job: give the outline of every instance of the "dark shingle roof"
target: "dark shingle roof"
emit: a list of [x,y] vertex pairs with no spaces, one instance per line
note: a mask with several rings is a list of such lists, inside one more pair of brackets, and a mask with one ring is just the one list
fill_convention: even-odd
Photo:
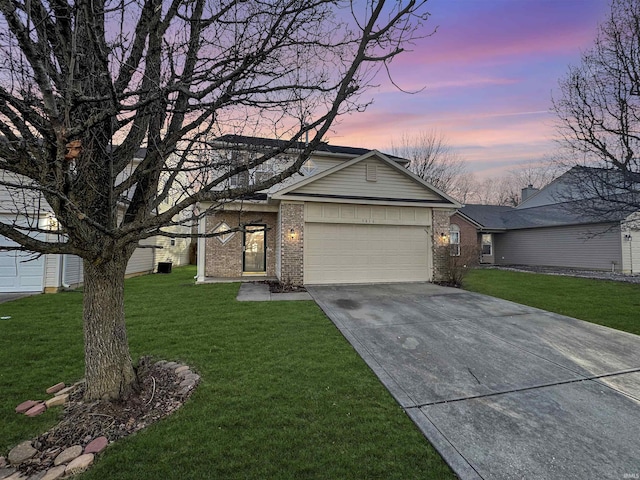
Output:
[[[238,145],[247,145],[256,147],[271,148],[282,148],[287,142],[286,140],[256,137],[232,134],[228,134],[215,139],[219,142]],[[331,145],[325,142],[321,142],[314,152],[324,152],[334,154],[339,154],[352,156],[356,157],[370,152],[372,149],[345,146]],[[408,163],[409,160],[385,153],[389,158],[402,163]],[[305,142],[295,142],[293,148],[302,149],[305,147]]]
[[506,206],[480,205],[465,205],[459,211],[486,230],[507,230],[559,226],[602,223],[607,222],[620,222],[630,214],[621,209],[606,216],[589,214],[575,202],[568,202],[523,209],[517,209]]
[[483,226],[486,229],[506,229],[505,224],[501,214],[513,210],[513,207],[503,206],[487,205],[467,204],[458,210],[460,212],[478,224]]

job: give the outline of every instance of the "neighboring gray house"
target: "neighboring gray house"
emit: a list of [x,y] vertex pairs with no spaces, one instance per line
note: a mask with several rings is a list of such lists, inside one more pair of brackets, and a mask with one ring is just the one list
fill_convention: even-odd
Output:
[[578,200],[575,191],[579,184],[576,180],[577,167],[565,173],[540,191],[525,189],[524,194],[530,194],[516,207],[481,205],[466,205],[455,214],[450,222],[455,223],[457,218],[475,227],[478,240],[484,253],[481,257],[481,263],[493,263],[499,265],[520,265],[551,266],[612,271],[635,274],[640,272],[640,214],[619,208],[605,213],[591,213],[588,208],[576,208],[577,205],[588,205],[593,199]]

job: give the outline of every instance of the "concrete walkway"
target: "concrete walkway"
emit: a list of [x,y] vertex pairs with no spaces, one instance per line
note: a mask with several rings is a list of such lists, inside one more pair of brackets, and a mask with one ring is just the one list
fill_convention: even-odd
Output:
[[239,290],[236,300],[241,301],[289,301],[312,300],[312,298],[308,292],[273,293],[271,293],[268,285],[264,283],[259,283],[242,283]]
[[427,284],[323,286],[307,287],[312,296],[373,370],[412,419],[461,479],[607,479],[640,478],[640,337],[556,314],[474,293]]

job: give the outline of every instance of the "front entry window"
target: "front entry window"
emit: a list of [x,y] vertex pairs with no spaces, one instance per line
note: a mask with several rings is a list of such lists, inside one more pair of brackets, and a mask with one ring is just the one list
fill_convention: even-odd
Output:
[[264,273],[266,270],[266,225],[252,225],[246,227],[244,234],[243,257],[243,271],[249,273]]

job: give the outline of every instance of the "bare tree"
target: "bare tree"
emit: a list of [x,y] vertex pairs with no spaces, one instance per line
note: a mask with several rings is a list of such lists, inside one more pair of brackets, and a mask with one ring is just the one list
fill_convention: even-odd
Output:
[[559,120],[559,131],[562,143],[567,149],[568,167],[578,165],[583,168],[574,171],[575,186],[567,189],[566,201],[579,200],[571,203],[577,208],[588,211],[590,215],[608,216],[623,209],[629,212],[640,209],[640,0],[612,0],[610,14],[600,26],[592,49],[583,54],[580,65],[570,68],[566,76],[560,82],[561,95],[552,103]]
[[[122,399],[138,384],[128,348],[123,299],[125,266],[140,240],[165,233],[165,226],[175,224],[177,216],[204,199],[220,203],[268,188],[295,173],[322,139],[338,115],[364,109],[369,101],[362,96],[380,68],[385,67],[413,40],[426,19],[425,0],[356,2],[281,0],[135,0],[128,2],[105,0],[0,0],[0,182],[9,194],[14,217],[1,217],[0,234],[19,244],[13,248],[42,253],[79,255],[84,261],[84,319],[86,394],[88,398]],[[206,142],[219,135],[245,132],[271,134],[285,140],[247,162],[229,162],[211,165]],[[309,132],[310,139],[288,166],[257,182],[232,187],[227,180],[243,172],[252,171],[294,145]],[[60,229],[53,231],[40,218],[42,211],[50,211]],[[163,211],[159,207],[175,189],[180,191],[179,200]]]
[[503,175],[486,179],[473,185],[471,193],[467,195],[468,203],[473,203],[489,205],[516,206],[522,202],[522,190],[526,188],[542,189],[559,175],[560,169],[554,161],[546,159],[538,162],[532,161],[509,170]]
[[392,144],[392,154],[410,160],[409,169],[426,181],[441,191],[457,198],[467,195],[468,183],[466,179],[467,174],[465,162],[454,152],[448,144],[445,136],[436,130],[424,131],[414,135],[404,134],[396,144]]

